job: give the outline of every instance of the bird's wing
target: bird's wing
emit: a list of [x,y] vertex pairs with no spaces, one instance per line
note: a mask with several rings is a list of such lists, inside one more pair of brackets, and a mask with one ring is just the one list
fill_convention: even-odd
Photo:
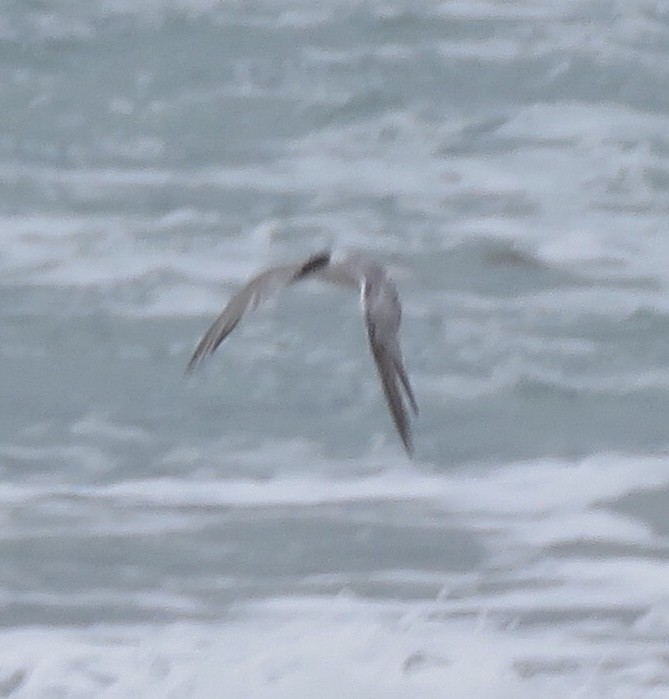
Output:
[[263,302],[270,298],[281,289],[316,272],[328,263],[329,257],[328,253],[320,253],[309,258],[305,261],[297,264],[270,267],[253,278],[233,296],[227,305],[202,338],[195,350],[186,368],[187,373],[192,372],[204,358],[213,353],[225,338],[232,332],[248,309],[254,310]]
[[394,367],[400,379],[415,415],[419,415],[419,409],[403,364],[401,355],[398,350],[393,358]]
[[392,419],[408,454],[413,456],[413,447],[410,424],[400,388],[401,383],[415,412],[418,413],[418,407],[404,367],[398,339],[399,321],[399,307],[396,321],[389,324],[387,315],[384,310],[374,303],[370,303],[370,295],[364,292],[363,297],[365,320],[371,351],[374,358]]

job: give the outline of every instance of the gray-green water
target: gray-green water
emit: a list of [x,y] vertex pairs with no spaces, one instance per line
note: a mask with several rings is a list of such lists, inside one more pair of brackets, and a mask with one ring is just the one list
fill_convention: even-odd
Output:
[[[16,1],[0,4],[0,338],[0,695],[11,697],[445,697],[512,697],[661,697],[669,695],[669,614],[667,414],[669,410],[669,4],[642,0],[500,2],[112,0]],[[187,381],[182,373],[197,339],[237,287],[266,264],[297,259],[327,247],[358,249],[394,269],[404,303],[403,348],[422,412],[414,425],[417,460],[408,463],[385,409],[354,294],[316,286],[288,291],[276,304],[251,315],[203,370]]]

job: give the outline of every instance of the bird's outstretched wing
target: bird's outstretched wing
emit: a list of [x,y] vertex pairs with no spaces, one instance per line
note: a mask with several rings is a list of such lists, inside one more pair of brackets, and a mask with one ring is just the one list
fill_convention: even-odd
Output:
[[328,264],[330,253],[324,252],[312,256],[302,263],[272,267],[265,270],[253,278],[233,296],[227,305],[199,342],[186,368],[186,373],[191,373],[205,357],[213,353],[222,342],[235,328],[247,310],[254,310],[263,302],[270,298],[281,289],[295,282],[306,278]]
[[371,351],[375,362],[392,419],[408,454],[413,456],[413,445],[410,424],[401,389],[403,389],[414,412],[418,414],[419,410],[404,366],[398,336],[401,310],[396,293],[389,281],[385,283],[389,285],[380,296],[366,287],[363,291],[363,310]]

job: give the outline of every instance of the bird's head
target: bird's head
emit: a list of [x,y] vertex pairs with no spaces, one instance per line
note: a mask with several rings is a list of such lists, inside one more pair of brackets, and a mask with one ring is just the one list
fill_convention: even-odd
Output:
[[330,263],[331,257],[331,252],[326,250],[315,254],[308,258],[308,259],[301,267],[295,275],[294,279],[297,281],[317,272],[325,267]]

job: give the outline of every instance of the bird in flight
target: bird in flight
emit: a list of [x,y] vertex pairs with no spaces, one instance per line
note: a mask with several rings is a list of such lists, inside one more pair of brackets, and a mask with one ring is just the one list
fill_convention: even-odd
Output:
[[204,358],[213,353],[238,324],[246,311],[255,309],[280,289],[304,280],[313,278],[359,290],[362,310],[371,352],[375,362],[392,419],[408,454],[413,456],[413,444],[409,419],[405,405],[407,399],[416,416],[419,411],[404,365],[399,340],[401,306],[396,288],[383,267],[355,253],[340,257],[327,250],[313,255],[301,262],[267,268],[252,279],[236,293],[199,342],[187,366],[186,373],[192,372]]

